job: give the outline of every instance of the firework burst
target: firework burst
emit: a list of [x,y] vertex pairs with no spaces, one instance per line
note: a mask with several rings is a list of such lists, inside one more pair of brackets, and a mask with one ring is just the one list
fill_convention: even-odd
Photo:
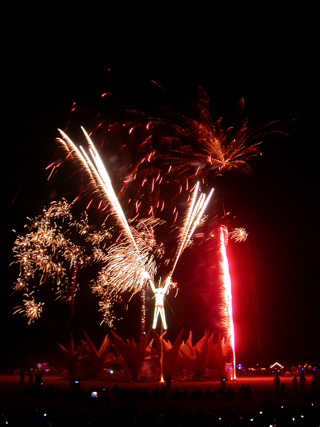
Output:
[[21,314],[28,318],[28,324],[31,324],[34,320],[39,319],[43,310],[43,305],[45,304],[41,302],[37,303],[31,295],[27,294],[25,294],[26,299],[23,300],[23,306],[16,307],[14,311],[14,314],[20,313]]
[[254,130],[248,128],[248,118],[241,119],[244,108],[244,100],[240,99],[237,109],[239,118],[234,126],[223,127],[221,118],[214,120],[210,113],[209,97],[202,87],[198,87],[196,100],[190,107],[191,113],[187,115],[172,111],[168,108],[163,108],[158,116],[151,115],[138,111],[129,111],[134,119],[125,123],[130,137],[142,139],[135,152],[141,156],[135,162],[130,174],[123,183],[121,194],[128,192],[135,187],[135,198],[132,203],[138,203],[156,214],[159,210],[163,210],[168,193],[171,199],[176,198],[183,192],[189,191],[197,180],[207,184],[208,179],[231,170],[250,172],[248,162],[251,158],[260,154],[259,147],[267,135],[274,134],[286,135],[283,131],[274,128],[278,121],[271,122],[266,125]]
[[103,251],[107,243],[111,238],[111,233],[102,225],[98,232],[89,227],[87,215],[82,215],[80,221],[74,220],[70,210],[70,206],[65,199],[58,202],[53,202],[49,209],[44,209],[42,214],[33,219],[29,219],[29,223],[25,226],[30,231],[23,236],[18,235],[14,243],[13,252],[15,260],[13,264],[19,264],[19,275],[13,287],[14,292],[23,292],[23,305],[15,308],[15,313],[23,313],[31,322],[39,317],[43,309],[44,302],[37,302],[36,298],[41,292],[47,282],[53,287],[56,298],[73,302],[77,289],[77,269],[85,267],[94,261],[94,255],[96,251]]
[[247,231],[243,228],[241,227],[239,228],[234,228],[229,234],[229,235],[234,241],[239,243],[243,242],[247,239],[248,235]]

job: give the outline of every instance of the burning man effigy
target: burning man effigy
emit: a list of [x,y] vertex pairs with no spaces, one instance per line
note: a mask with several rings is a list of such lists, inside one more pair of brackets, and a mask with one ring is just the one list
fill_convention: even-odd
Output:
[[157,321],[160,314],[164,330],[168,329],[167,328],[167,325],[165,316],[164,305],[164,297],[167,292],[170,285],[170,276],[169,276],[164,287],[161,286],[161,277],[159,281],[159,285],[156,289],[153,279],[149,279],[149,281],[151,288],[154,293],[155,297],[155,309],[153,321],[153,329],[156,329]]

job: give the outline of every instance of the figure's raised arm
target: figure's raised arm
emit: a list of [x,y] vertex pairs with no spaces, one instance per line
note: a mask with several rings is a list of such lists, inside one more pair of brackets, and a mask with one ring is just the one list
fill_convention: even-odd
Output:
[[156,291],[156,289],[154,285],[154,281],[150,278],[149,279],[150,286],[153,292],[155,293]]

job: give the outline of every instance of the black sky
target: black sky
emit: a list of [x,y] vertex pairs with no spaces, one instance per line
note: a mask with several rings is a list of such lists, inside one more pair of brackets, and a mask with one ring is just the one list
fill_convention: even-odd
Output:
[[[217,116],[229,113],[240,98],[244,97],[246,104],[245,113],[249,118],[249,125],[254,128],[274,120],[284,123],[297,118],[283,128],[289,133],[288,137],[274,137],[261,147],[264,156],[251,160],[252,172],[249,176],[226,178],[218,191],[220,197],[249,233],[249,239],[242,245],[230,245],[230,265],[234,289],[234,312],[238,360],[247,363],[285,363],[320,360],[319,337],[320,333],[318,259],[318,209],[319,181],[316,126],[317,122],[318,82],[316,78],[316,62],[311,33],[303,34],[294,22],[277,23],[277,32],[271,24],[267,33],[261,30],[257,38],[257,25],[244,37],[241,32],[234,34],[231,41],[217,40],[215,34],[208,32],[203,38],[181,33],[172,37],[172,44],[158,37],[154,45],[147,36],[138,39],[126,38],[126,43],[117,49],[117,56],[108,51],[109,42],[98,55],[86,47],[82,56],[75,53],[71,44],[61,56],[53,41],[48,49],[41,49],[39,43],[21,43],[9,52],[6,64],[6,76],[2,83],[6,110],[4,127],[8,133],[1,145],[2,156],[1,177],[3,187],[2,212],[4,216],[1,255],[2,277],[1,322],[6,351],[2,353],[1,368],[21,362],[21,355],[27,354],[31,361],[49,356],[57,339],[66,344],[69,336],[63,325],[63,319],[53,320],[49,316],[28,327],[24,318],[12,315],[13,301],[10,288],[17,271],[7,265],[12,262],[13,228],[22,234],[26,216],[36,216],[49,201],[46,165],[51,162],[53,140],[57,135],[57,128],[66,124],[73,101],[94,106],[102,92],[112,90],[133,108],[138,101],[140,88],[152,78],[168,91],[187,98],[197,83],[202,85],[210,96],[212,113]],[[99,326],[99,317],[83,310],[77,338],[81,339],[81,328],[89,329],[93,335]],[[97,347],[105,332],[103,327],[95,337]]]

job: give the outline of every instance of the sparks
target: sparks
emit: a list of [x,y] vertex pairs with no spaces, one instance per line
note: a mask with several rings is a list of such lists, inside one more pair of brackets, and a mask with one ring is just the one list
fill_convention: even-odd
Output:
[[117,218],[119,223],[138,252],[138,249],[134,239],[130,228],[123,211],[114,191],[110,178],[100,157],[93,143],[84,128],[81,128],[86,138],[89,148],[89,156],[81,145],[79,150],[69,137],[61,130],[59,131],[63,139],[59,139],[67,148],[70,151],[74,150],[74,154],[85,168],[86,171],[95,185],[95,187],[102,191],[102,195],[112,204],[113,209],[113,213]]
[[200,183],[198,181],[194,189],[189,208],[186,215],[184,223],[181,229],[178,247],[176,253],[175,260],[171,271],[170,276],[172,276],[178,261],[181,255],[184,250],[188,245],[196,227],[197,227],[208,204],[213,193],[214,189],[212,189],[207,197],[203,192],[197,200],[199,188]]
[[94,261],[98,261],[98,256],[95,260],[92,255],[104,250],[106,244],[111,238],[111,232],[102,225],[99,230],[92,232],[88,223],[88,218],[86,214],[82,215],[79,221],[74,220],[70,210],[70,204],[65,200],[51,203],[50,209],[43,209],[43,213],[30,221],[26,226],[29,230],[24,236],[18,235],[13,246],[14,263],[19,265],[19,275],[13,287],[14,292],[23,292],[24,298],[24,305],[16,308],[15,313],[21,313],[29,318],[29,323],[39,318],[43,310],[43,303],[36,302],[36,297],[47,289],[46,283],[50,281],[50,288],[54,291],[56,298],[68,301],[73,300],[77,291],[76,275],[77,269],[85,267]]
[[[155,287],[153,277],[149,278],[150,286],[155,296],[155,308],[153,324],[153,328],[155,329],[157,324],[157,320],[160,315],[162,324],[164,329],[167,329],[164,307],[164,298],[171,288],[177,288],[176,284],[172,280],[172,276],[179,259],[182,253],[189,244],[194,231],[200,221],[214,190],[213,188],[207,197],[202,193],[198,199],[199,181],[195,186],[190,205],[183,225],[181,228],[178,245],[175,256],[173,266],[165,281],[164,287],[159,284],[157,288]],[[176,215],[179,214],[177,210]]]
[[[132,162],[130,176],[136,175],[138,186],[147,177],[157,176],[159,172],[165,177],[162,183],[158,182],[157,195],[151,197],[150,191],[145,191],[144,198],[155,203],[159,197],[176,197],[183,191],[188,191],[195,181],[200,180],[205,184],[211,179],[231,170],[245,173],[250,171],[249,161],[255,156],[260,155],[260,146],[267,135],[286,135],[286,133],[277,128],[277,121],[271,122],[256,129],[250,129],[248,125],[248,118],[243,116],[245,101],[241,98],[236,108],[236,120],[234,125],[225,127],[222,118],[214,119],[211,113],[209,97],[203,88],[198,85],[196,97],[191,103],[190,116],[171,109],[168,105],[153,115],[141,111],[133,110],[128,111],[133,119],[129,123],[142,131],[136,134],[138,148],[136,152],[137,158]],[[125,192],[133,189],[135,185],[132,181],[129,185],[124,185],[121,191]],[[150,122],[152,125],[148,131]]]
[[149,218],[150,219],[141,220],[133,230],[135,241],[138,248],[138,253],[130,240],[126,235],[119,243],[112,244],[105,253],[97,252],[96,256],[103,257],[104,262],[104,266],[99,273],[98,279],[92,282],[92,289],[94,293],[98,295],[100,300],[99,305],[104,318],[104,322],[111,326],[113,325],[115,318],[112,308],[114,304],[120,301],[124,292],[131,292],[131,297],[139,291],[143,291],[149,280],[155,277],[157,270],[157,259],[162,257],[163,253],[163,247],[157,244],[154,233],[154,228],[164,222],[162,220]]
[[236,368],[235,347],[235,343],[234,326],[233,319],[232,296],[232,288],[230,275],[229,270],[229,266],[227,254],[226,250],[225,237],[225,230],[222,225],[220,228],[220,249],[221,259],[220,264],[222,273],[221,276],[221,294],[223,302],[221,306],[222,316],[222,325],[226,328],[227,332],[227,339],[230,340],[230,344],[232,349],[233,357],[233,379],[236,379]]
[[31,324],[34,320],[39,318],[42,312],[44,303],[41,302],[37,303],[33,298],[31,299],[24,299],[23,301],[24,305],[15,308],[14,314],[18,313],[22,313],[24,316],[28,317],[28,324]]
[[235,240],[235,242],[239,242],[237,243],[243,242],[247,239],[248,235],[247,231],[243,228],[234,228],[229,234],[231,238]]

